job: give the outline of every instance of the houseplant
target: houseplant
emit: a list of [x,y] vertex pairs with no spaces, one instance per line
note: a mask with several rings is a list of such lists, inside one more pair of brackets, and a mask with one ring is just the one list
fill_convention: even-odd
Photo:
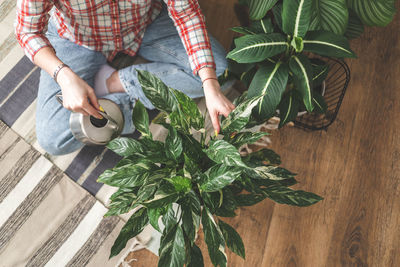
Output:
[[[278,203],[300,206],[308,206],[320,201],[321,197],[313,193],[290,189],[289,186],[296,185],[295,174],[278,166],[281,162],[280,158],[273,150],[265,149],[244,156],[239,154],[238,150],[242,145],[254,142],[268,133],[260,132],[246,132],[245,128],[250,122],[251,112],[263,96],[246,99],[242,96],[235,101],[236,107],[221,124],[221,136],[209,136],[204,127],[204,118],[194,101],[179,91],[169,88],[156,77],[145,71],[138,71],[139,80],[145,94],[161,113],[153,122],[160,124],[168,130],[168,134],[164,142],[153,140],[149,127],[149,120],[145,108],[140,102],[136,102],[132,116],[136,129],[142,133],[142,139],[118,138],[113,140],[106,146],[124,158],[114,168],[107,170],[99,177],[98,181],[120,189],[110,197],[111,203],[106,216],[123,214],[136,207],[140,207],[130,218],[122,229],[111,250],[110,258],[118,254],[125,246],[128,240],[140,233],[147,224],[151,224],[154,228],[162,233],[159,252],[159,266],[203,266],[203,259],[201,251],[195,244],[195,238],[201,222],[203,228],[205,240],[212,263],[216,266],[226,266],[225,246],[244,258],[246,253],[240,235],[220,217],[234,217],[236,209],[242,206],[251,206],[268,197]],[[163,230],[158,223],[160,218],[164,226]],[[177,208],[173,209],[172,202]]]
[[[396,11],[395,4],[395,0],[311,0],[312,4],[311,21],[309,30],[324,30],[333,32],[337,34],[344,35],[349,38],[356,38],[364,31],[364,25],[369,26],[379,26],[383,27],[390,23],[393,19]],[[240,4],[249,6],[249,18],[253,20],[263,19],[267,12],[282,1],[274,0],[239,0]]]
[[[316,58],[314,54],[324,57],[334,57],[338,58],[355,57],[354,53],[350,48],[347,39],[342,35],[323,30],[317,30],[309,31],[313,22],[313,0],[284,0],[282,4],[272,1],[262,1],[256,10],[252,5],[255,1],[250,1],[250,14],[262,19],[253,22],[250,27],[236,27],[232,30],[245,35],[235,39],[235,48],[228,54],[229,58],[240,64],[231,66],[230,70],[243,80],[248,86],[248,97],[264,95],[252,113],[259,123],[266,120],[275,115],[278,107],[281,126],[294,119],[302,105],[309,112],[316,111],[323,114],[326,109],[325,101],[317,89],[321,88],[321,84],[328,73],[329,68],[320,57]],[[272,8],[270,15],[264,18],[266,11]]]

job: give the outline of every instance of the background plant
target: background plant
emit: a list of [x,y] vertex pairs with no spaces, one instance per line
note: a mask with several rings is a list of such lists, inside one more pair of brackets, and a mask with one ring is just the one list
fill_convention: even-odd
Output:
[[[385,26],[390,23],[393,19],[396,11],[395,6],[395,0],[312,0],[312,8],[310,30],[324,30],[334,32],[334,33],[344,35],[349,38],[357,38],[364,30],[364,25],[371,26]],[[249,18],[252,20],[260,20],[278,3],[283,2],[276,0],[242,0],[241,3],[249,6]]]
[[124,214],[135,208],[140,207],[129,219],[122,229],[111,250],[110,258],[118,254],[126,245],[129,239],[137,235],[149,224],[162,233],[159,252],[159,266],[204,266],[202,252],[195,243],[195,238],[201,222],[203,226],[204,237],[212,263],[216,266],[226,266],[227,260],[224,246],[245,259],[245,250],[242,240],[237,232],[220,218],[236,216],[235,210],[242,206],[251,206],[268,197],[278,203],[299,206],[308,206],[320,201],[321,197],[313,193],[290,189],[289,186],[296,185],[295,174],[279,166],[281,159],[273,150],[265,149],[243,156],[239,154],[239,147],[256,141],[267,133],[261,132],[253,133],[245,130],[251,123],[251,111],[258,103],[262,96],[247,99],[243,96],[235,100],[236,108],[221,124],[221,136],[208,136],[204,126],[204,118],[194,101],[179,91],[169,88],[156,77],[145,71],[138,71],[139,80],[145,94],[161,113],[153,122],[163,125],[169,132],[164,142],[154,140],[149,129],[149,120],[146,109],[139,101],[134,106],[133,121],[137,130],[142,133],[142,138],[138,140],[123,137],[112,140],[107,147],[124,158],[113,168],[106,170],[97,181],[119,188],[110,198],[111,202],[106,216]]
[[235,48],[227,55],[232,60],[226,76],[232,75],[236,78],[242,80],[248,89],[248,96],[265,95],[253,112],[253,116],[258,123],[266,120],[275,115],[278,108],[281,120],[280,126],[295,119],[299,110],[306,110],[310,112],[325,113],[327,106],[321,94],[322,90],[321,84],[328,74],[329,66],[323,61],[323,57],[337,57],[335,58],[355,57],[346,37],[355,37],[363,32],[363,24],[384,26],[392,20],[395,11],[394,6],[394,0],[385,1],[331,0],[246,0],[241,2],[249,6],[249,16],[252,21],[249,27],[236,27],[231,29],[245,36],[235,39]]

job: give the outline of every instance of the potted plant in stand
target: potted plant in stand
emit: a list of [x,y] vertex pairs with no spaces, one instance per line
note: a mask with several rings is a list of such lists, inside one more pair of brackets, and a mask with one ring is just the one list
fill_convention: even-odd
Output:
[[355,57],[354,53],[350,48],[348,41],[344,36],[329,31],[321,30],[309,31],[312,20],[313,0],[296,1],[284,0],[282,4],[276,4],[277,1],[263,1],[263,3],[269,2],[271,6],[266,6],[264,10],[273,9],[264,19],[265,12],[259,15],[262,19],[253,22],[250,27],[236,27],[232,30],[245,35],[235,39],[235,48],[228,54],[229,58],[239,63],[240,67],[234,65],[231,69],[243,80],[248,84],[248,97],[264,95],[252,112],[258,123],[264,121],[275,115],[279,109],[280,126],[295,119],[302,107],[309,112],[315,111],[323,114],[326,110],[326,104],[322,96],[323,82],[329,72],[329,65],[325,63],[323,57],[333,57],[338,58]]
[[139,80],[145,94],[161,113],[152,121],[163,126],[169,131],[164,142],[153,140],[149,127],[149,119],[145,108],[140,102],[136,102],[132,116],[135,126],[142,134],[142,139],[118,138],[113,140],[106,146],[124,158],[114,168],[106,170],[97,181],[119,188],[112,196],[109,210],[105,216],[124,214],[135,208],[140,207],[129,219],[122,229],[111,250],[110,258],[116,255],[125,247],[128,240],[137,235],[149,224],[162,233],[159,251],[159,266],[204,266],[202,252],[194,242],[201,223],[211,261],[214,266],[226,266],[227,262],[225,246],[245,259],[245,249],[239,234],[231,226],[224,222],[223,217],[236,217],[235,210],[243,206],[251,206],[267,198],[279,203],[298,206],[309,206],[323,199],[314,193],[291,189],[290,186],[296,184],[295,174],[279,166],[281,159],[273,150],[265,149],[246,155],[239,154],[239,147],[254,142],[268,133],[245,131],[251,122],[251,113],[264,96],[258,96],[247,99],[241,97],[234,102],[237,106],[221,124],[221,135],[215,136],[208,134],[204,127],[204,118],[194,101],[179,91],[169,88],[156,77],[145,71],[138,71]]

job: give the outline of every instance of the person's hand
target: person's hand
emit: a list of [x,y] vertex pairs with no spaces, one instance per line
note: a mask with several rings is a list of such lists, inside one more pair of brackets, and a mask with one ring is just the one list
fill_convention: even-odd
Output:
[[220,128],[219,115],[223,115],[227,117],[231,111],[235,109],[235,107],[229,99],[227,99],[220,89],[220,86],[217,80],[213,79],[207,79],[203,84],[204,92],[206,101],[206,105],[209,112],[213,127],[217,134],[220,132]]
[[103,117],[97,112],[100,108],[98,101],[93,89],[82,79],[69,68],[65,67],[60,70],[57,77],[57,81],[61,88],[62,92],[63,102],[63,106],[67,109],[72,111],[81,113],[85,115],[91,115],[97,118],[101,119]]

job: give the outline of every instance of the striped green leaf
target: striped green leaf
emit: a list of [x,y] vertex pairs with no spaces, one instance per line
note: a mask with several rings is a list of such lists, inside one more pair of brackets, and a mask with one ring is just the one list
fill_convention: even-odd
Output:
[[274,33],[270,34],[264,34],[248,35],[235,39],[236,48],[229,53],[227,57],[232,59],[240,63],[250,63],[263,61],[265,59],[276,55],[283,52],[287,49],[288,45],[284,36],[278,33]]
[[337,34],[343,35],[346,30],[348,22],[349,16],[348,7],[347,9],[346,0],[313,0],[313,11],[309,30],[324,30],[333,32]]
[[312,67],[310,62],[306,56],[300,54],[300,55],[296,56],[292,56],[289,63],[290,70],[293,74],[293,78],[295,82],[296,89],[300,92],[305,106],[308,111],[312,112],[313,108],[312,97]]
[[253,20],[250,26],[251,27],[246,27],[240,26],[231,28],[232,31],[240,33],[246,35],[256,34],[265,33],[272,33],[273,31],[273,26],[270,18],[254,21]]
[[279,127],[281,127],[287,123],[294,120],[296,117],[299,110],[299,102],[297,99],[295,90],[292,90],[286,94],[279,105],[279,114],[280,120]]
[[347,0],[348,7],[354,10],[363,23],[368,26],[385,26],[390,23],[393,19],[396,11],[395,4],[395,0]]
[[354,52],[350,48],[348,40],[343,36],[335,34],[331,32],[323,31],[309,31],[303,41],[304,45],[304,51],[312,52],[324,56],[342,58],[346,57],[351,58],[355,58],[356,56]]
[[269,33],[273,33],[274,29],[270,18],[265,18],[265,19],[254,21],[251,22],[251,29],[252,29],[258,33],[264,33],[268,34]]
[[274,16],[274,20],[277,26],[283,31],[282,20],[282,4],[279,3],[275,5],[272,10]]
[[271,8],[275,5],[278,0],[248,0],[249,12],[249,16],[251,20],[257,20],[262,19]]
[[262,118],[267,118],[272,116],[275,112],[277,106],[281,100],[282,95],[285,90],[288,78],[288,70],[287,65],[280,62],[276,64],[268,62],[259,69],[253,79],[248,91],[248,97],[251,97],[263,95],[262,99],[261,99],[257,105],[253,110],[255,116]]
[[364,26],[362,22],[356,13],[351,9],[349,9],[349,19],[347,28],[345,33],[344,36],[349,39],[354,39],[360,36],[364,31]]
[[308,30],[310,22],[311,17],[312,5],[312,0],[283,0],[282,18],[282,22],[283,30],[286,34],[296,37],[304,37]]
[[312,81],[313,79],[313,84],[314,88],[317,86],[322,84],[322,83],[326,78],[329,72],[329,65],[327,64],[323,61],[317,58],[311,58],[310,61],[312,66],[313,72],[313,76]]
[[289,188],[285,186],[275,185],[277,186],[271,186],[264,189],[263,190],[267,197],[278,203],[296,206],[309,206],[318,202],[323,199],[323,198],[313,193],[300,190],[294,190]]
[[327,105],[322,95],[321,94],[314,90],[313,95],[313,103],[315,108],[314,111],[321,114],[325,114],[327,110]]

